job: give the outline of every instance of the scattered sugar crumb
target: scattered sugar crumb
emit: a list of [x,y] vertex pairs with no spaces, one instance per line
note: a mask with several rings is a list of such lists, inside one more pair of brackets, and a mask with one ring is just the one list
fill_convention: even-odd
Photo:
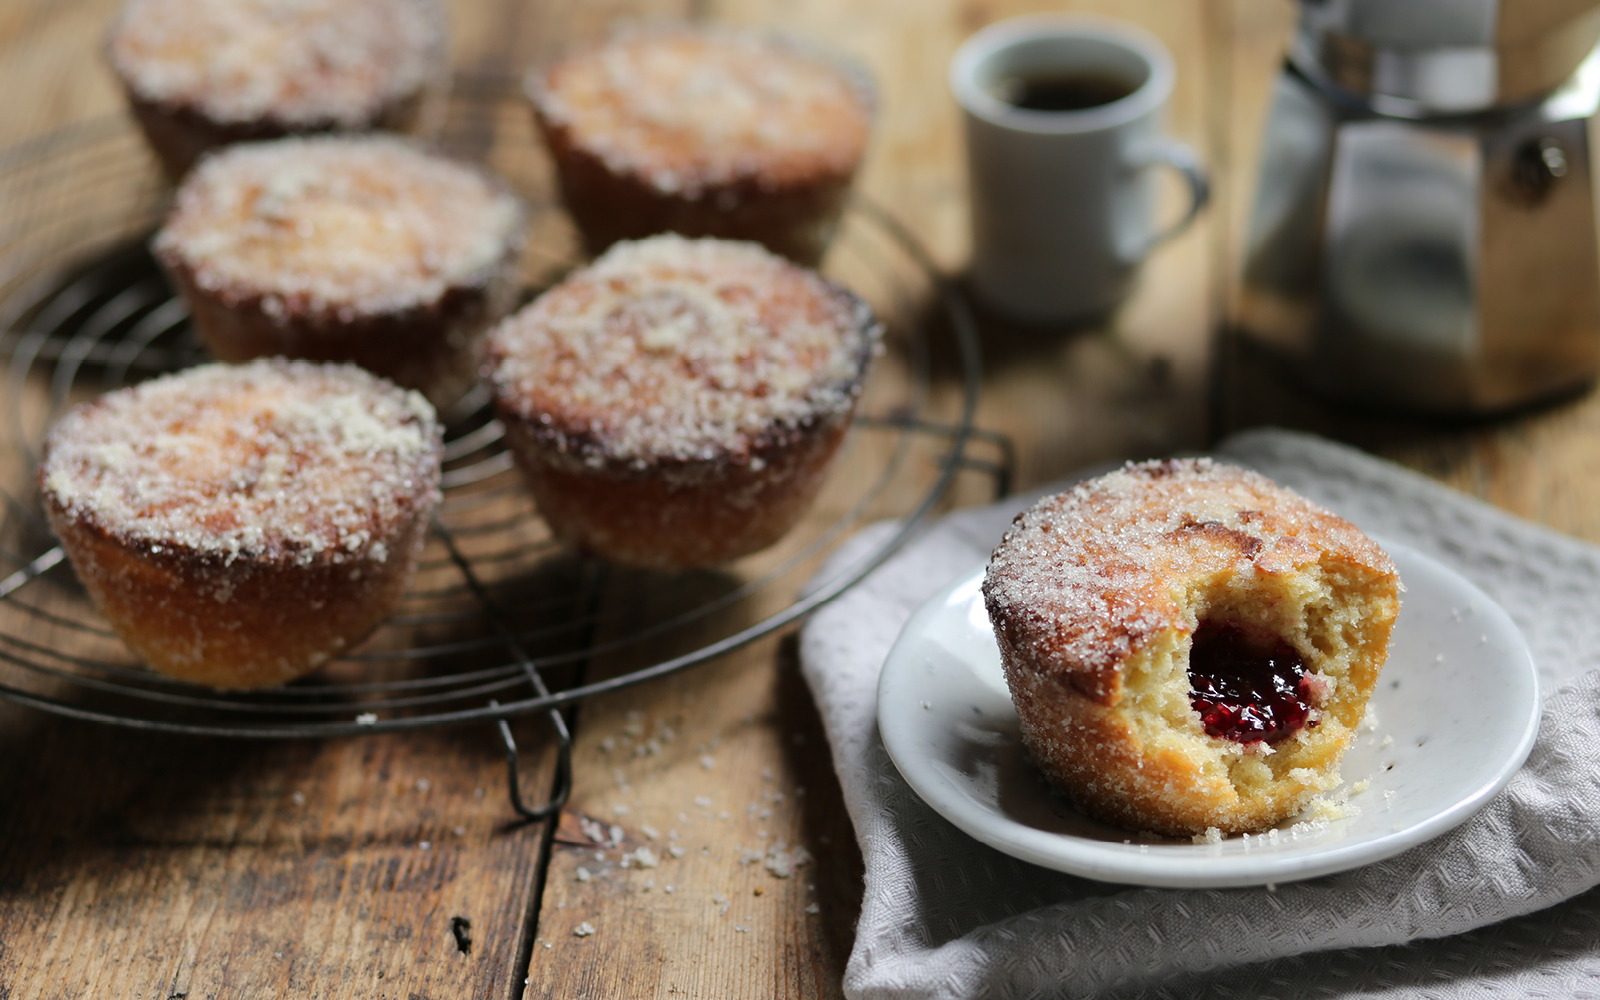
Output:
[[589,922],[585,921],[580,923],[575,927],[573,932],[576,937],[586,937],[596,933],[596,929]]
[[797,846],[792,851],[787,849],[785,842],[781,840],[767,852],[764,866],[771,875],[778,878],[788,878],[794,873],[795,869],[808,863],[813,859],[803,846]]
[[584,883],[589,882],[592,877],[591,873],[586,867],[580,866],[576,868],[575,875],[576,882]]
[[1219,828],[1213,826],[1207,828],[1203,833],[1194,835],[1191,839],[1197,844],[1201,843],[1220,844],[1223,840],[1223,836]]

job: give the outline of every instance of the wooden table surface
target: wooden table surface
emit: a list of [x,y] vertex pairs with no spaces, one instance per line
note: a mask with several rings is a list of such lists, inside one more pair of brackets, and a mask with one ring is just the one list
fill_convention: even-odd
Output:
[[[213,1000],[275,996],[434,998],[838,996],[861,893],[861,862],[789,634],[765,640],[683,675],[584,703],[574,711],[576,789],[565,824],[510,822],[500,750],[483,731],[439,730],[364,738],[259,744],[132,733],[0,704],[0,999],[83,997]],[[982,317],[986,367],[978,423],[1016,443],[1018,488],[1044,483],[1090,461],[1199,448],[1230,431],[1267,422],[1305,427],[1357,443],[1525,517],[1600,542],[1600,402],[1592,395],[1510,420],[1470,426],[1402,422],[1324,406],[1239,353],[1226,335],[1239,239],[1266,96],[1294,12],[1285,0],[1099,0],[1069,5],[1143,24],[1172,48],[1180,75],[1169,127],[1200,149],[1217,177],[1219,197],[1199,224],[1149,262],[1135,298],[1103,329],[1028,332]],[[454,64],[470,73],[511,74],[624,16],[705,18],[782,26],[832,42],[868,63],[882,87],[882,115],[861,188],[911,228],[947,272],[959,275],[967,250],[958,116],[944,89],[944,67],[959,40],[990,21],[1044,7],[1021,0],[599,0],[455,0]],[[0,144],[121,110],[98,49],[117,0],[5,0],[0,12]],[[549,787],[552,761],[537,719],[518,724],[530,797]],[[812,859],[786,879],[747,859],[781,841]],[[619,845],[588,844],[577,814],[619,827]],[[621,861],[643,845],[662,859],[654,869]],[[948,503],[984,500],[983,488],[966,484]]]

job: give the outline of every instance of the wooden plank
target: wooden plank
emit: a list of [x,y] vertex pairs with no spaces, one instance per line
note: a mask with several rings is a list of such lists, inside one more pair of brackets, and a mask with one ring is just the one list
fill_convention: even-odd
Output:
[[[544,826],[511,824],[499,741],[489,727],[347,740],[252,743],[142,734],[65,720],[0,703],[0,753],[27,764],[0,773],[0,996],[246,997],[280,995],[501,998],[519,993],[525,973],[525,932],[540,873]],[[72,120],[115,112],[121,100],[100,65],[99,46],[114,2],[8,4],[0,19],[0,62],[10,89],[37,99],[8,101],[0,115],[0,139],[11,141]],[[542,722],[518,723],[527,795],[536,801],[550,787],[553,758]],[[89,640],[15,611],[0,613],[0,631],[71,651]],[[495,38],[493,9],[462,3],[455,46],[467,54],[478,38]],[[79,617],[71,598],[50,599],[50,583],[31,585],[28,599]],[[414,641],[420,635],[392,630],[378,644]],[[28,471],[7,468],[8,489],[25,480]]]
[[[331,997],[504,997],[520,977],[519,941],[536,875],[540,828],[507,828],[503,768],[487,732],[261,745],[142,735],[0,707],[0,743],[7,760],[30,762],[0,775],[0,983],[19,996],[201,998],[300,995]],[[457,918],[470,922],[471,951],[462,952],[452,928]]]

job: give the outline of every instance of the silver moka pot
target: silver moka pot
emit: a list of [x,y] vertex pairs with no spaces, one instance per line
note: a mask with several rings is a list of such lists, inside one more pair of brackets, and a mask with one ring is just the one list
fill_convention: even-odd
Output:
[[1475,414],[1507,409],[1580,388],[1600,373],[1600,272],[1588,132],[1600,104],[1600,0],[1302,0],[1300,23],[1266,123],[1258,187],[1246,250],[1239,321],[1246,335],[1288,357],[1318,389],[1329,395],[1443,414]]

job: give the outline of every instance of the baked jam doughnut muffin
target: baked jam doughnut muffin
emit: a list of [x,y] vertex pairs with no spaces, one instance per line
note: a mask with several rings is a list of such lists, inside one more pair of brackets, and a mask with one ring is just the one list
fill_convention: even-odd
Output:
[[432,153],[397,137],[369,135],[298,138],[239,145],[210,157],[186,179],[152,248],[184,295],[200,341],[220,360],[237,361],[266,356],[352,361],[405,387],[418,389],[443,409],[477,382],[483,333],[513,305],[519,259],[525,239],[525,209],[501,181],[479,168]]
[[818,491],[829,460],[846,431],[880,330],[868,307],[851,293],[750,243],[662,236],[620,244],[500,325],[489,337],[489,378],[510,449],[553,531],[618,564],[678,570],[724,562],[772,544],[796,522]]
[[735,29],[681,26],[631,33],[568,57],[529,77],[528,88],[542,133],[554,157],[563,196],[590,252],[597,254],[616,241],[667,232],[755,241],[804,264],[816,264],[832,237],[868,139],[873,112],[870,86],[859,72],[790,40]]
[[49,520],[94,603],[136,654],[165,675],[218,688],[256,688],[286,683],[352,647],[381,622],[404,592],[439,498],[441,434],[432,409],[418,393],[403,391],[354,366],[274,359],[238,366],[210,364],[113,392],[71,411],[48,434],[38,479]]
[[1043,500],[1019,516],[990,560],[983,590],[1027,746],[1048,776],[1086,811],[1122,826],[1172,835],[1254,832],[1280,822],[1338,783],[1338,762],[1352,740],[1387,654],[1388,639],[1399,608],[1399,579],[1388,555],[1348,522],[1252,472],[1199,458],[1135,464]]
[[180,178],[204,151],[234,142],[329,130],[408,129],[417,120],[426,91],[444,76],[446,20],[439,0],[127,0],[112,28],[106,47],[111,67],[122,82],[134,114],[171,178]]

